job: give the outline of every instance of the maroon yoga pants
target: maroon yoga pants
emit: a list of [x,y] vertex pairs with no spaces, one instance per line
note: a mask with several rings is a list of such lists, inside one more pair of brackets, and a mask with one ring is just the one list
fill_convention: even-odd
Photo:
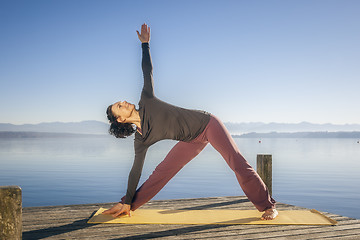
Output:
[[[195,139],[189,142],[178,142],[171,150],[150,176],[135,193],[131,206],[131,210],[135,210],[147,202],[155,196],[179,170],[200,153],[209,142],[222,156],[230,167],[235,173],[237,179],[241,187],[248,198],[260,212],[275,206],[275,200],[270,196],[266,186],[256,172],[244,158],[241,154],[234,141],[222,122],[216,117],[212,115],[208,124],[202,133]],[[124,195],[122,202],[126,199]]]

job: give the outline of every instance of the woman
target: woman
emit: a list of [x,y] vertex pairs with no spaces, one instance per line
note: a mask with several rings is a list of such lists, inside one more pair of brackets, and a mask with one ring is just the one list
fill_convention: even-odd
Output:
[[[205,146],[209,143],[221,154],[235,174],[239,183],[247,197],[259,211],[265,211],[261,219],[268,220],[274,219],[278,214],[275,208],[275,201],[270,195],[262,180],[241,154],[232,138],[221,121],[214,116],[203,111],[190,110],[174,106],[159,100],[154,94],[153,86],[152,65],[149,47],[150,35],[150,28],[144,23],[141,28],[141,34],[137,30],[138,37],[142,44],[142,66],[144,78],[144,84],[138,110],[131,104],[125,101],[118,102],[109,106],[107,110],[108,119],[111,124],[109,132],[114,136],[122,138],[129,136],[136,131],[134,144],[135,152],[135,159],[129,175],[127,192],[120,202],[103,214],[111,214],[115,217],[125,214],[130,216],[130,210],[134,211],[155,196],[176,173],[187,163],[200,153]],[[140,177],[147,149],[155,143],[164,139],[171,139],[179,141],[171,150],[163,161],[159,164],[151,175],[138,190],[136,190]],[[134,124],[137,130],[133,129]]]

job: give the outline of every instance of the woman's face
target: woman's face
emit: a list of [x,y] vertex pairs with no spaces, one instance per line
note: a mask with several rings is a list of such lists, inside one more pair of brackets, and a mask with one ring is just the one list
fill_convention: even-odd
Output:
[[127,102],[125,101],[120,101],[115,103],[114,103],[111,108],[113,114],[117,119],[118,122],[125,122],[127,118],[129,118],[132,114],[132,113],[135,109],[135,105]]

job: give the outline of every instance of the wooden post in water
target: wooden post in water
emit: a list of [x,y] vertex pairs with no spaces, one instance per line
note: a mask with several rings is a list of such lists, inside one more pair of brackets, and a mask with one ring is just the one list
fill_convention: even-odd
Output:
[[0,239],[13,239],[15,240],[22,239],[22,194],[20,186],[0,186]]
[[270,195],[272,195],[272,155],[266,154],[258,154],[257,157],[257,172],[267,187],[269,191]]

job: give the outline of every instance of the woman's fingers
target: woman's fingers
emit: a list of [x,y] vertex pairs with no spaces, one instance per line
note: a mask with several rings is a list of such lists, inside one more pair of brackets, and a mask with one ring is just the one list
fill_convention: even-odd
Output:
[[103,212],[103,214],[112,214],[116,212],[117,211],[117,207],[115,206],[113,206],[113,207]]
[[117,212],[111,215],[114,217],[117,217],[122,214],[122,210],[121,210]]
[[142,26],[141,32],[142,34],[146,32],[147,28],[147,25],[144,23]]
[[122,209],[123,205],[122,203],[119,203],[115,205],[111,208],[103,212],[103,214],[113,214]]
[[112,208],[107,210],[101,213],[105,214],[114,214],[112,213],[117,212]]
[[103,214],[110,214],[110,210],[106,210],[101,213]]
[[130,211],[128,212],[124,209],[123,209],[119,211],[114,214],[112,214],[113,217],[117,217],[123,215],[129,215],[127,216],[131,217]]
[[144,34],[142,33],[149,34],[150,32],[150,27],[148,27],[148,26],[145,22],[142,26],[141,33]]
[[139,32],[140,31],[136,31],[139,39],[141,40],[141,36]]
[[114,216],[112,217],[117,217],[123,215],[129,215],[127,216],[131,217],[131,206],[127,204],[117,203],[119,204],[117,204],[108,210],[104,211],[103,214],[108,214]]
[[121,209],[114,214],[112,214],[113,217],[117,217],[121,215],[129,215],[127,216],[131,217],[130,210],[131,212],[130,207],[130,205],[124,204]]

